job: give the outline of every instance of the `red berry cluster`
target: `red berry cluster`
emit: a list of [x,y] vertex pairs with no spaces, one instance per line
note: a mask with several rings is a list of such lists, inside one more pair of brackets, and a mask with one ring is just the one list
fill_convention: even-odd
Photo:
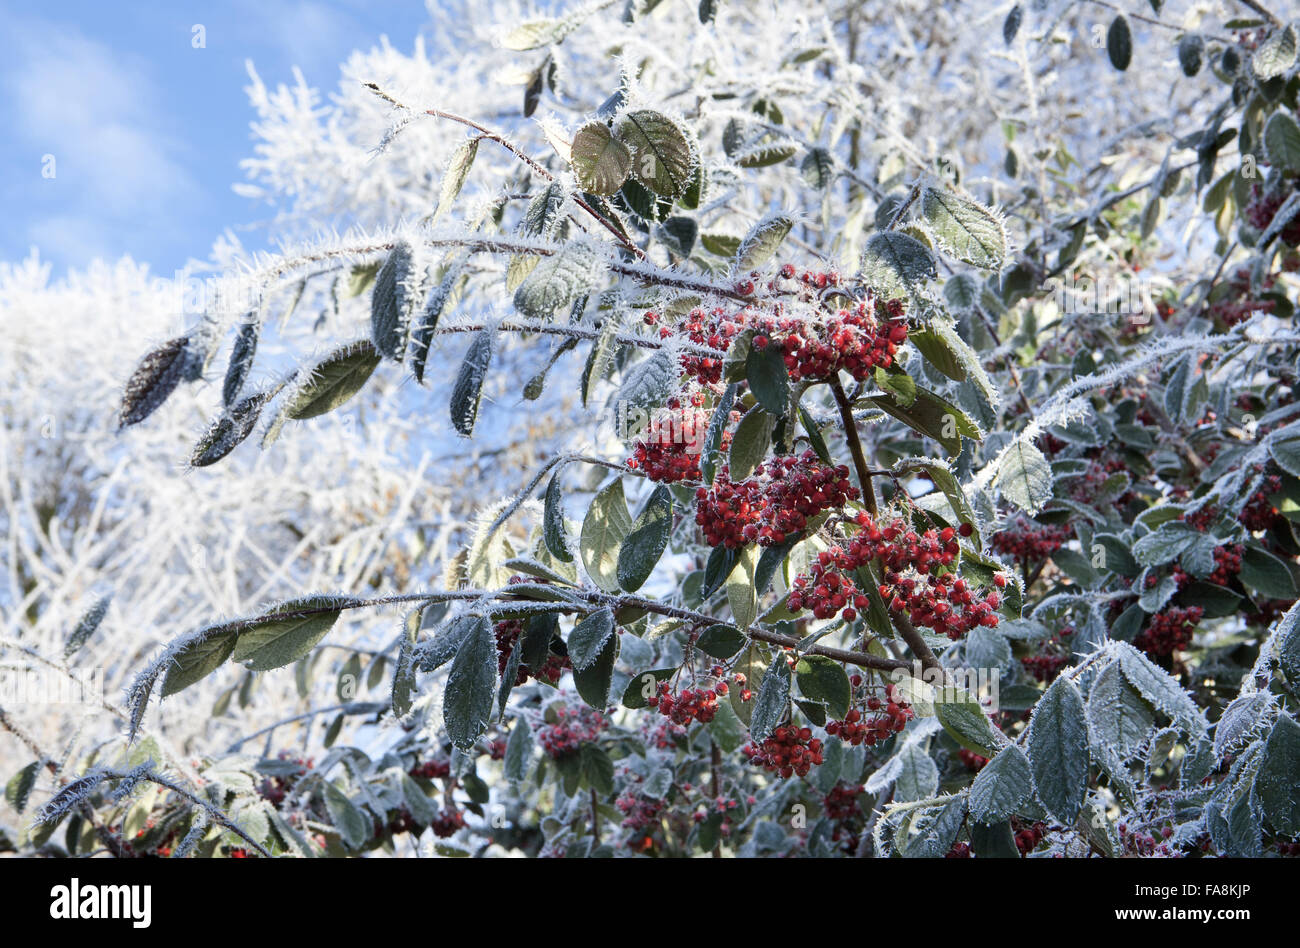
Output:
[[1193,630],[1203,617],[1204,611],[1201,607],[1193,606],[1184,608],[1173,607],[1152,617],[1149,624],[1134,640],[1133,644],[1153,656],[1169,655],[1176,651],[1185,650],[1191,642]]
[[[694,721],[705,723],[712,721],[718,708],[716,690],[703,688],[697,689],[686,688],[676,695],[672,693],[668,682],[659,682],[658,692],[649,699],[649,704],[674,723],[683,726],[687,726]],[[720,686],[725,689],[725,683]]]
[[537,734],[538,740],[545,752],[554,759],[566,756],[578,751],[582,744],[593,741],[609,725],[603,714],[584,706],[570,707],[560,707],[556,709],[556,722],[539,728]]
[[888,368],[893,362],[898,349],[907,339],[908,328],[901,300],[892,300],[884,304],[883,320],[877,321],[875,301],[869,299],[858,303],[854,309],[843,309],[823,322],[786,317],[765,320],[753,341],[753,347],[762,350],[773,344],[783,353],[784,361],[792,381],[829,379],[843,369],[859,381],[869,378],[877,366]]
[[1039,524],[1022,516],[1002,530],[991,535],[989,542],[994,550],[1021,563],[1036,562],[1048,558],[1069,539],[1071,532],[1068,527]]
[[845,742],[855,746],[864,744],[872,746],[903,730],[907,721],[914,717],[914,712],[908,703],[893,699],[883,702],[874,696],[866,701],[868,710],[879,713],[864,719],[860,711],[855,708],[850,710],[842,721],[829,721],[826,726],[827,732]]
[[[998,608],[1000,603],[998,590],[990,590],[981,596],[953,573],[946,573],[941,576],[929,575],[923,583],[890,570],[886,572],[880,592],[893,612],[906,612],[913,625],[926,627],[955,641],[977,626],[992,627],[999,624]],[[1005,585],[1005,577],[997,575],[994,582],[1000,586]]]
[[[697,391],[690,395],[686,406],[677,398],[670,399],[664,409],[657,414],[633,445],[633,455],[626,462],[629,468],[643,471],[648,480],[657,482],[672,483],[684,480],[697,480],[701,477],[700,458],[711,415],[701,407],[704,403],[704,392]],[[723,429],[719,450],[724,456],[731,442],[731,431]]]
[[812,730],[806,727],[800,728],[791,725],[783,725],[776,728],[769,737],[756,746],[751,740],[741,750],[751,763],[786,778],[796,775],[801,777],[806,776],[813,766],[823,764],[822,741],[812,736]]
[[973,854],[969,843],[963,841],[959,841],[954,843],[950,851],[946,854],[945,858],[972,858]]
[[437,816],[431,825],[434,833],[440,838],[448,838],[466,825],[463,814],[460,810],[453,808],[444,808]]
[[752,542],[765,546],[780,545],[788,536],[804,529],[808,519],[825,510],[838,508],[858,496],[858,490],[849,484],[849,472],[846,466],[829,467],[821,463],[812,451],[799,455],[787,455],[771,458],[759,465],[752,476],[738,483],[731,481],[728,467],[721,469],[713,488],[698,488],[696,519],[709,545],[736,548]]
[[1061,670],[1068,662],[1068,658],[1062,655],[1040,654],[1020,658],[1020,663],[1029,674],[1039,682],[1049,682],[1055,679]]
[[1281,516],[1270,500],[1270,496],[1280,491],[1282,487],[1281,476],[1270,474],[1246,503],[1238,517],[1239,521],[1249,530],[1253,532],[1267,531],[1275,527]]
[[[865,511],[854,519],[860,530],[846,545],[821,552],[808,573],[796,576],[787,605],[794,611],[810,608],[816,618],[828,618],[838,612],[849,622],[870,603],[848,574],[877,558],[886,570],[879,591],[892,611],[907,614],[914,625],[922,625],[956,640],[976,625],[995,626],[999,620],[996,612],[1001,598],[995,589],[980,596],[952,572],[935,575],[933,569],[950,567],[960,554],[959,535],[969,536],[973,529],[965,523],[959,528],[928,529],[919,534],[900,518],[882,527]],[[909,570],[926,578],[920,580],[899,570]],[[1004,587],[1006,579],[999,575],[994,582]]]
[[291,762],[300,768],[296,773],[266,778],[258,788],[260,796],[276,808],[280,806],[293,786],[303,774],[312,769],[314,762],[312,758],[304,759],[291,756],[288,751],[281,751],[278,755],[278,760]]
[[1013,817],[1014,838],[1018,851],[1023,855],[1033,851],[1040,843],[1046,832],[1046,824],[1040,821],[1027,825],[1022,823],[1017,819]]
[[428,779],[442,779],[450,776],[450,761],[446,756],[417,763],[408,770],[408,774],[412,777]]
[[[1244,210],[1244,215],[1257,230],[1264,231],[1271,224],[1277,212],[1289,196],[1289,191],[1284,188],[1273,189],[1267,192],[1262,192],[1259,183],[1252,186],[1251,201]],[[1280,238],[1283,243],[1292,246],[1300,245],[1300,218],[1294,218],[1281,231]]]
[[647,841],[654,845],[648,834],[659,828],[666,804],[665,800],[652,798],[635,791],[627,791],[617,798],[616,807],[625,816],[621,823],[623,828],[633,831],[626,844],[630,848],[643,851],[649,848]]
[[958,749],[958,756],[968,770],[975,772],[979,771],[989,763],[989,758],[983,756],[964,748]]
[[[680,334],[695,344],[726,352],[748,321],[748,312],[731,313],[720,307],[707,312],[702,309],[691,310],[675,330],[665,326],[660,329],[661,339]],[[714,384],[721,380],[723,365],[722,359],[685,352],[680,360],[683,371],[703,384]],[[658,319],[656,314],[646,313],[646,322],[653,325]]]
[[[570,667],[569,658],[549,652],[546,662],[540,669],[534,670],[522,663],[518,667],[515,685],[523,685],[530,677],[551,685],[557,685],[564,670]],[[504,620],[496,623],[494,627],[498,657],[498,674],[504,674],[513,650],[517,645],[523,630],[523,623],[518,620]]]
[[840,822],[849,820],[860,814],[861,810],[858,804],[858,797],[866,790],[862,784],[849,785],[840,780],[824,798],[824,812],[827,818]]
[[[1209,583],[1226,587],[1231,579],[1240,572],[1242,565],[1242,556],[1244,549],[1239,543],[1215,548],[1213,552],[1215,568],[1205,579]],[[1180,589],[1193,578],[1183,570],[1179,564],[1174,566],[1172,573]]]

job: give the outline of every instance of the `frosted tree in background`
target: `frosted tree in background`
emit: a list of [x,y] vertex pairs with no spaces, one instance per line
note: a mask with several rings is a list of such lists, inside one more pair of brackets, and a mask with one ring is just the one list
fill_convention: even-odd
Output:
[[[691,3],[597,2],[541,16],[497,7],[488,27],[468,4],[436,7],[435,45],[353,55],[334,95],[251,82],[258,140],[241,189],[269,205],[282,252],[252,255],[227,236],[175,297],[124,263],[50,287],[35,260],[0,272],[7,378],[2,518],[8,548],[4,657],[64,677],[102,668],[106,689],[71,715],[25,717],[5,707],[13,847],[32,852],[229,856],[395,854],[952,856],[1293,855],[1299,850],[1300,642],[1295,300],[1300,224],[1297,27],[1261,4],[1095,3]],[[52,339],[39,315],[72,308],[96,331]]]

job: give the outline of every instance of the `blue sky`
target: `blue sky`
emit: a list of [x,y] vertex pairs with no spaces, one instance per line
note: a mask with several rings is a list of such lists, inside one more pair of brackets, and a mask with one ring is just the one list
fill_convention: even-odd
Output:
[[[233,226],[247,246],[261,246],[260,231],[239,229],[260,219],[266,212],[230,189],[242,176],[237,163],[251,152],[245,60],[251,60],[268,86],[292,81],[292,68],[299,65],[310,84],[331,92],[337,84],[339,65],[353,49],[373,47],[385,34],[397,49],[409,50],[427,18],[422,0],[177,0],[162,2],[79,0],[37,4],[0,0],[0,157],[0,204],[5,214],[0,233],[0,260],[20,260],[34,245],[59,274],[100,257],[112,259],[125,255],[150,263],[154,273],[170,275],[192,257],[205,258],[215,236]],[[203,48],[195,48],[196,25],[203,26]]]

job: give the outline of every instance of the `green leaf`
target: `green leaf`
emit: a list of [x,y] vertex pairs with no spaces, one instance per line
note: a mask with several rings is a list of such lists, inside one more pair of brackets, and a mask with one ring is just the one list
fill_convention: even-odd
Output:
[[679,670],[677,666],[646,670],[632,676],[625,688],[622,698],[622,706],[635,710],[649,707],[649,700],[655,694],[659,682],[670,680]]
[[1053,480],[1050,464],[1040,450],[1033,444],[1018,440],[1010,445],[999,462],[994,484],[1002,493],[1004,497],[1031,515],[1035,514],[1052,498]]
[[911,818],[909,831],[904,842],[900,840],[903,858],[943,858],[950,850],[964,822],[966,813],[966,799],[961,795],[955,795],[941,806],[927,806]]
[[1300,773],[1300,725],[1287,715],[1282,713],[1275,724],[1264,746],[1263,756],[1254,784],[1264,815],[1277,833],[1293,837],[1300,833],[1300,796],[1297,792],[1297,777]]
[[757,592],[754,581],[759,551],[759,547],[750,545],[742,549],[738,559],[739,569],[731,572],[726,584],[727,595],[734,622],[743,629],[750,627],[757,618]]
[[742,691],[747,688],[753,690],[764,676],[768,663],[768,655],[766,647],[751,641],[734,660],[731,668],[732,672],[744,675],[746,683],[742,686],[730,688],[728,697],[733,710],[739,719],[747,726],[752,718],[755,703],[753,699],[746,701],[742,700]]
[[521,716],[516,719],[508,738],[503,766],[506,779],[516,783],[522,782],[526,777],[534,745],[532,730],[526,719]]
[[106,595],[101,598],[84,613],[65,644],[64,654],[65,660],[75,654],[95,632],[102,622],[112,599],[112,595]]
[[707,601],[722,585],[728,578],[740,559],[741,552],[740,548],[730,548],[720,545],[712,549],[706,563],[700,591],[701,599]]
[[543,517],[543,541],[550,554],[563,563],[572,562],[573,557],[564,520],[562,493],[557,472],[550,479],[545,494]]
[[790,396],[789,378],[782,351],[776,345],[769,345],[762,349],[751,348],[746,363],[746,374],[751,390],[763,408],[777,417],[783,417],[788,411]]
[[463,187],[477,154],[480,136],[476,136],[463,142],[459,145],[449,161],[447,169],[442,180],[438,205],[433,217],[434,221],[438,220],[453,204]]
[[369,837],[371,825],[362,812],[334,783],[328,782],[324,786],[325,804],[332,824],[337,829],[344,844],[350,849],[359,849]]
[[725,660],[737,654],[747,641],[746,636],[735,627],[723,624],[717,624],[708,627],[701,633],[695,643],[697,649],[714,658]]
[[617,397],[618,408],[624,418],[639,412],[646,412],[662,403],[673,394],[680,376],[679,364],[675,356],[666,350],[660,350],[649,358],[635,364],[626,374]]
[[608,706],[614,666],[619,648],[619,635],[611,635],[606,641],[601,651],[591,665],[581,670],[575,669],[573,674],[575,686],[580,696],[589,706],[604,713]]
[[996,824],[1016,814],[1019,808],[1032,795],[1034,786],[1030,763],[1018,745],[1010,744],[1000,751],[978,772],[971,785],[969,793],[970,812],[982,824]]
[[441,315],[463,274],[463,267],[458,264],[450,267],[440,282],[430,293],[411,335],[411,364],[413,375],[418,383],[423,384],[426,365],[435,334]]
[[41,761],[33,761],[18,771],[7,783],[5,789],[5,799],[18,813],[22,813],[35,784]]
[[612,794],[614,789],[614,764],[608,754],[596,744],[588,742],[580,746],[580,758],[582,773],[590,787],[603,795]]
[[1292,572],[1282,560],[1259,547],[1252,544],[1245,549],[1242,558],[1242,564],[1239,576],[1242,582],[1264,597],[1278,599],[1294,599],[1298,593]]
[[1295,119],[1279,109],[1273,113],[1266,124],[1263,135],[1264,150],[1269,164],[1283,171],[1300,172],[1300,128]]
[[490,719],[496,691],[498,654],[491,624],[485,617],[476,616],[457,650],[449,671],[444,694],[443,717],[448,736],[456,746],[464,750],[469,749],[485,730]]
[[619,592],[617,569],[620,548],[632,527],[632,518],[627,510],[621,478],[616,478],[596,495],[582,525],[579,546],[581,558],[588,574],[601,589],[609,593]]
[[714,479],[723,434],[728,424],[738,385],[732,383],[722,394],[712,414],[701,451],[700,467],[703,481],[710,485]]
[[582,23],[583,17],[569,17],[561,19],[537,19],[524,21],[504,35],[501,41],[503,47],[510,50],[523,51],[542,48],[560,42]]
[[851,696],[851,686],[844,668],[832,659],[817,655],[803,655],[796,664],[795,673],[800,692],[805,698],[825,704],[830,713],[837,719],[841,719],[848,713]]
[[994,212],[970,198],[951,191],[927,188],[922,193],[921,208],[939,247],[952,256],[974,266],[989,269],[999,268],[1006,260],[1008,244],[1004,223]]
[[1203,38],[1196,34],[1189,33],[1184,35],[1179,42],[1177,50],[1180,67],[1186,76],[1193,77],[1199,72],[1202,64],[1204,44]]
[[667,546],[673,523],[671,494],[666,486],[660,484],[651,495],[621,546],[618,555],[617,576],[620,587],[629,592],[637,591],[650,576]]
[[951,737],[960,745],[984,756],[991,756],[1006,743],[1006,738],[992,724],[980,704],[966,692],[959,692],[954,701],[936,701],[934,705],[936,717]]
[[1121,760],[1127,761],[1136,755],[1154,727],[1154,716],[1148,704],[1123,676],[1118,661],[1107,664],[1098,674],[1088,696],[1087,711],[1093,734],[1116,753]]
[[1275,29],[1256,50],[1251,61],[1252,69],[1257,77],[1262,80],[1268,80],[1285,75],[1296,63],[1299,43],[1295,26],[1291,24],[1281,28]]
[[252,433],[260,417],[262,409],[270,399],[272,393],[263,392],[253,394],[241,400],[228,410],[217,417],[196,445],[190,459],[191,465],[195,468],[209,466],[221,460],[236,448]]
[[1125,677],[1155,708],[1195,735],[1199,735],[1205,730],[1203,718],[1197,706],[1173,677],[1150,661],[1144,654],[1126,643],[1118,642],[1110,646],[1118,651],[1121,667]]
[[789,701],[791,682],[790,668],[784,658],[778,657],[767,670],[764,675],[756,697],[749,726],[751,737],[755,742],[761,742],[767,739],[787,714]]
[[729,451],[729,477],[734,483],[749,476],[766,455],[771,447],[771,437],[777,421],[777,417],[755,405],[741,419],[736,428]]
[[672,198],[681,194],[689,184],[694,164],[694,155],[689,141],[680,127],[665,115],[652,110],[639,110],[627,114],[618,124],[615,134],[620,142],[627,147],[631,160],[631,175],[642,185],[662,197]]
[[580,388],[583,406],[586,407],[592,399],[598,385],[608,374],[616,348],[617,320],[611,316],[604,321],[599,335],[593,344],[583,371]]
[[584,670],[591,666],[600,656],[609,638],[615,633],[615,616],[610,608],[603,608],[590,614],[574,626],[567,643],[569,657],[574,668],[578,670]]
[[927,247],[915,238],[899,232],[888,231],[875,234],[867,242],[861,263],[863,280],[883,293],[886,298],[908,297],[909,290],[919,287],[937,274],[937,263],[933,254]]
[[410,299],[409,284],[412,278],[413,258],[411,246],[404,241],[396,244],[379,270],[372,293],[371,312],[371,337],[377,351],[385,358],[398,361],[404,356],[409,330],[409,317],[415,301]]
[[410,711],[416,683],[414,646],[422,623],[424,607],[418,606],[407,614],[403,623],[403,633],[399,641],[399,651],[394,672],[391,700],[393,711],[398,718],[402,718]]
[[289,601],[276,606],[254,625],[240,632],[231,657],[252,671],[267,671],[288,665],[305,657],[332,627],[341,613],[331,597],[307,597]]
[[736,252],[734,270],[738,273],[748,272],[766,263],[774,256],[793,226],[793,220],[785,216],[775,216],[763,220],[755,225],[741,243]]
[[1089,750],[1084,703],[1076,685],[1067,677],[1058,677],[1048,689],[1036,707],[1029,727],[1028,750],[1031,768],[1039,799],[1050,814],[1061,823],[1072,824],[1082,807],[1086,793],[1089,763]]
[[363,387],[379,363],[380,355],[369,341],[358,341],[342,347],[326,357],[306,375],[306,381],[295,391],[283,410],[285,417],[295,420],[304,420],[324,414],[344,404]]
[[1107,54],[1114,68],[1120,71],[1125,71],[1130,64],[1132,56],[1132,38],[1131,31],[1126,18],[1122,15],[1118,15],[1112,21],[1107,32],[1106,43]]
[[826,190],[834,179],[834,161],[832,155],[827,149],[820,147],[813,147],[807,152],[800,165],[800,173],[806,183],[812,188],[819,190]]
[[548,255],[543,256],[518,286],[513,297],[514,307],[524,315],[536,319],[549,319],[559,310],[568,308],[574,301],[587,294],[597,286],[604,272],[604,264],[592,248],[583,243],[572,241]]
[[914,430],[936,441],[951,456],[959,454],[962,448],[962,436],[978,440],[983,436],[979,427],[961,410],[945,399],[923,388],[918,387],[915,402],[906,406],[902,405],[892,393],[868,397],[867,401],[906,424]]
[[904,803],[925,799],[934,795],[938,788],[939,776],[937,765],[922,748],[919,743],[909,743],[898,753],[899,767],[898,774],[895,780],[893,802]]
[[571,147],[571,160],[578,183],[584,190],[606,196],[612,195],[620,188],[630,172],[632,160],[631,153],[623,143],[614,137],[609,128],[602,122],[590,122],[575,133]]
[[481,397],[481,390],[492,358],[493,340],[491,332],[484,330],[476,334],[467,352],[453,387],[450,404],[451,421],[461,435],[468,436],[472,434]]

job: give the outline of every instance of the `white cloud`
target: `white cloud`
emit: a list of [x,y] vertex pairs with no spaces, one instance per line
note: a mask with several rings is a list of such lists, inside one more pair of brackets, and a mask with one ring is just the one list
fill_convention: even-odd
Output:
[[[73,29],[33,20],[7,22],[17,55],[1,65],[0,84],[14,118],[11,147],[29,152],[28,164],[33,170],[33,188],[58,189],[57,211],[29,225],[27,238],[50,253],[72,261],[88,262],[85,253],[92,248],[114,256],[123,243],[112,234],[124,227],[178,231],[176,215],[202,196],[199,187],[178,157],[184,146],[166,131],[166,117],[155,100],[154,82],[144,65]],[[54,155],[57,175],[51,181],[36,176],[44,154]]]

